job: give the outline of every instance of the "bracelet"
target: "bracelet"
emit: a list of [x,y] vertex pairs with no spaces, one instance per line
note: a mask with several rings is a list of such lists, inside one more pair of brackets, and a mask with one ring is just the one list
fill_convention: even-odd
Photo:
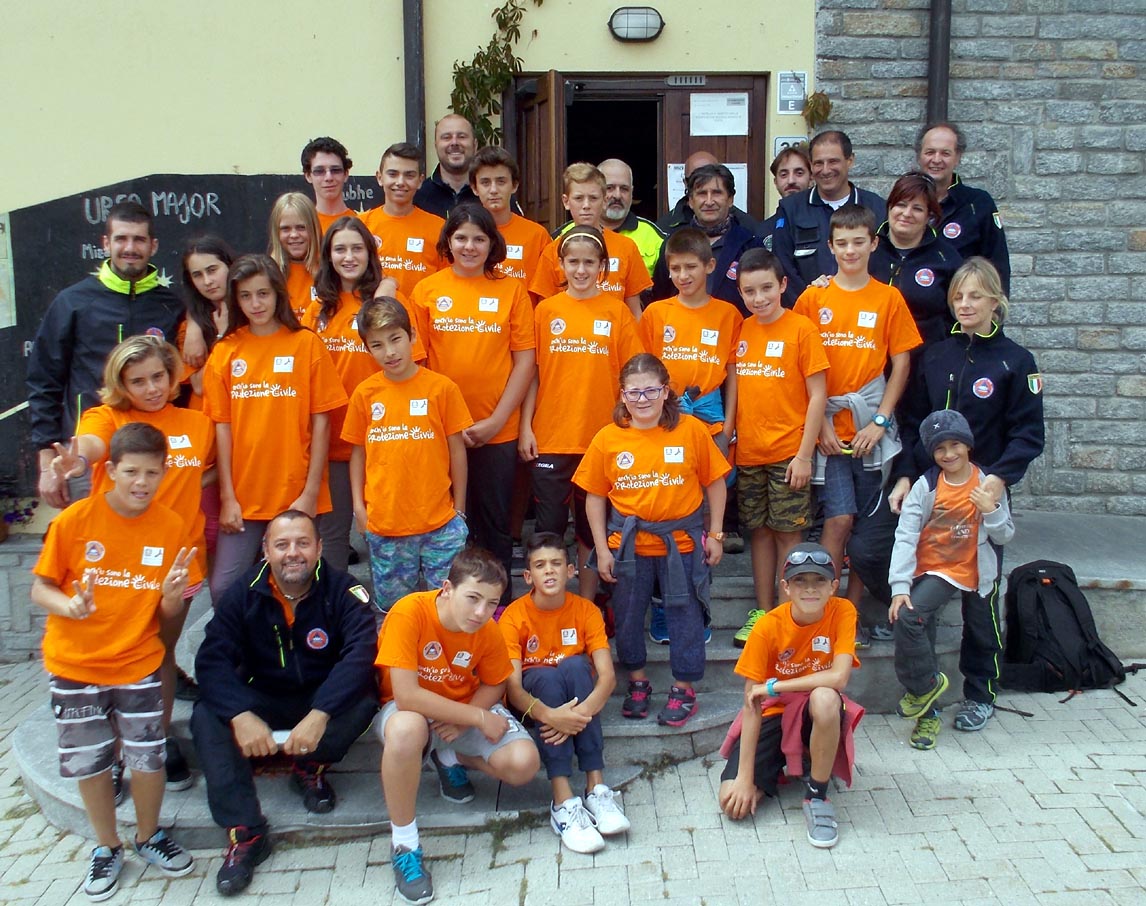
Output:
[[527,709],[523,712],[522,719],[523,719],[529,716],[533,706],[536,704],[539,699],[537,697],[533,697]]
[[466,513],[460,510],[455,509],[456,516],[460,516],[468,525],[468,518]]
[[766,694],[770,697],[775,697],[777,693],[775,688],[778,681],[777,678],[769,678],[765,684]]

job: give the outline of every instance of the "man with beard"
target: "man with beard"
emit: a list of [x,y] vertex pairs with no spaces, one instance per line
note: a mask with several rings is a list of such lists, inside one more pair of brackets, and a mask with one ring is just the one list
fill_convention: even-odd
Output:
[[32,441],[39,454],[39,496],[50,505],[61,509],[73,500],[88,496],[91,473],[65,481],[50,466],[56,455],[53,443],[67,444],[83,411],[99,403],[96,393],[102,383],[106,356],[117,344],[131,335],[150,334],[174,343],[184,305],[150,262],[158,249],[158,242],[152,235],[152,217],[138,202],[126,201],[110,207],[102,240],[105,258],[97,272],[58,292],[44,315],[30,353],[26,373]]
[[422,182],[414,197],[414,205],[445,220],[456,205],[467,202],[479,203],[469,181],[470,166],[476,150],[473,127],[465,117],[455,114],[449,114],[437,122],[434,133],[435,148],[439,162],[430,177]]
[[327,767],[341,760],[372,720],[378,701],[374,667],[376,652],[375,623],[367,592],[350,574],[330,568],[321,558],[322,545],[312,518],[299,510],[288,510],[269,522],[263,541],[264,559],[233,584],[217,602],[195,662],[202,695],[193,712],[191,728],[207,788],[211,817],[228,832],[228,848],[215,885],[223,896],[238,893],[248,886],[256,868],[272,851],[267,821],[261,810],[249,759],[282,753],[295,759],[289,783],[310,813],[328,813],[336,806],[336,795],[326,776]]
[[[807,190],[811,185],[811,161],[803,146],[792,146],[784,149],[775,157],[770,166],[776,188],[780,195],[781,200],[791,195]],[[771,251],[773,234],[781,221],[779,202],[776,212],[762,223],[756,233],[763,243],[765,248]]]
[[606,177],[605,210],[602,225],[606,228],[629,237],[637,246],[651,277],[665,237],[654,223],[631,212],[633,200],[633,176],[631,167],[619,159],[606,159],[598,167]]

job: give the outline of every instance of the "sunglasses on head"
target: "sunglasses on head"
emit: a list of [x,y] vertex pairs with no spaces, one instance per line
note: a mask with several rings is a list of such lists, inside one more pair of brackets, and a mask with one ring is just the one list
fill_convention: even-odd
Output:
[[786,565],[801,565],[810,560],[812,563],[823,566],[832,566],[833,562],[830,555],[826,551],[814,550],[812,551],[794,551],[789,554],[785,560]]

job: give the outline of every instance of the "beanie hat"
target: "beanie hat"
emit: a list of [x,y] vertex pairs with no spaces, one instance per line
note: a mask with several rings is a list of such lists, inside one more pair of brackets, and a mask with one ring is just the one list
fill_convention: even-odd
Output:
[[934,411],[926,417],[920,425],[919,431],[920,439],[929,457],[933,456],[937,446],[944,441],[953,440],[962,442],[970,448],[974,448],[974,438],[968,422],[960,412],[952,409]]

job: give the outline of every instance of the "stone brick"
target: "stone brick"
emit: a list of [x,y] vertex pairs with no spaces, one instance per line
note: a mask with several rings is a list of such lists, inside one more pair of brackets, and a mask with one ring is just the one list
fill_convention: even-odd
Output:
[[1146,515],[1146,496],[1139,494],[1134,496],[1115,496],[1106,499],[1106,512],[1116,515]]
[[1041,150],[1064,150],[1076,148],[1077,143],[1077,136],[1080,131],[1084,133],[1088,130],[1077,130],[1072,126],[1040,125],[1035,132],[1035,143],[1037,148]]
[[847,59],[818,59],[816,68],[817,74],[820,81],[835,79],[857,79],[866,77],[870,72],[872,67],[869,63]]
[[1137,40],[1135,41],[1123,41],[1120,45],[1119,59],[1133,61],[1146,61],[1146,41]]
[[871,74],[873,78],[886,79],[917,78],[925,78],[927,74],[927,64],[923,61],[894,61],[896,62],[874,63],[871,67]]
[[1033,37],[1037,34],[1038,18],[1034,16],[989,16],[983,18],[981,26],[981,34],[985,36]]
[[1015,80],[1027,80],[1036,78],[1037,68],[1033,63],[1011,63],[1009,64],[1003,64],[1000,68],[1001,74],[1003,78]]
[[1007,229],[1008,248],[1016,252],[1034,253],[1056,251],[1059,246],[1057,233],[1052,230],[1039,230],[1025,229],[1012,231]]
[[1074,329],[1066,327],[1031,327],[1023,329],[1025,344],[1035,348],[1046,349],[1062,349],[1073,348],[1076,344],[1076,333]]
[[817,52],[826,57],[842,57],[848,59],[868,58],[875,59],[899,59],[899,43],[893,38],[822,36],[817,43]]
[[1063,397],[1082,398],[1111,395],[1115,392],[1116,378],[1112,375],[1104,375],[1087,374],[1074,376],[1068,380],[1059,381],[1052,378],[1046,382],[1044,393],[1049,397]]
[[1067,250],[1075,248],[1096,251],[1122,251],[1126,246],[1126,232],[1117,230],[1087,229],[1089,230],[1066,230],[1059,234],[1061,247]]
[[969,12],[979,12],[1000,13],[1009,12],[1012,8],[1011,0],[966,0],[966,10]]
[[960,38],[967,37],[973,37],[979,34],[980,28],[980,21],[979,17],[967,16],[953,16],[951,23],[951,36]]
[[1082,349],[1118,349],[1121,345],[1121,334],[1117,328],[1109,329],[1101,329],[1079,328],[1077,336],[1078,347]]
[[868,79],[857,81],[850,81],[842,84],[840,94],[844,99],[865,98],[883,98],[888,94],[887,82],[874,82]]
[[[1010,60],[1012,56],[1013,43],[1002,39],[972,38],[964,39],[952,38],[951,56],[964,58]],[[1051,58],[1037,55],[1031,56],[1018,55],[1018,59],[1028,59]],[[1047,53],[1053,51],[1053,44],[1045,44]],[[1024,42],[1032,45],[1038,42]]]
[[1137,174],[1143,171],[1142,155],[1133,153],[1114,153],[1092,152],[1086,156],[1086,172],[1105,174]]
[[1083,202],[1067,202],[1054,207],[1054,216],[1059,223],[1067,223],[1075,227],[1090,226],[1102,226],[1108,223],[1109,206],[1105,203]]
[[1129,288],[1128,278],[1103,276],[1090,278],[1073,278],[1067,280],[1067,291],[1070,299],[1080,301],[1089,305],[1095,302],[1104,302],[1110,299],[1124,298]]
[[1119,465],[1118,455],[1116,450],[1108,446],[1091,446],[1079,445],[1071,448],[1070,455],[1070,462],[1072,466],[1088,469],[1116,469]]
[[997,78],[1001,75],[1002,69],[1001,64],[975,60],[952,60],[950,73],[952,80],[987,78]]
[[925,81],[914,81],[900,84],[894,88],[893,94],[902,97],[917,97],[926,98],[928,95],[928,87]]
[[1064,298],[1066,285],[1064,280],[1045,277],[1027,277],[1012,287],[1012,299],[1019,302],[1052,301],[1057,301]]
[[1146,251],[1146,229],[1132,230],[1128,235],[1127,248],[1132,251]]
[[[1022,304],[1010,306],[1007,319],[1008,329],[1014,326],[1039,326],[1049,324],[1049,306],[1045,303],[1038,303],[1026,302]],[[1072,319],[1069,323],[1076,323],[1076,319]]]
[[1146,365],[1146,357],[1132,352],[1099,352],[1090,357],[1090,371],[1094,373],[1107,373],[1121,375],[1139,373]]
[[1057,57],[1057,47],[1053,42],[1041,41],[1018,41],[1013,46],[1013,58],[1020,61],[1054,61]]
[[1070,176],[1056,182],[1066,197],[1072,200],[1102,200],[1121,195],[1133,197],[1133,184],[1124,177],[1118,178],[1094,174],[1080,175]]
[[1080,144],[1086,148],[1110,150],[1120,150],[1123,146],[1126,134],[1122,128],[1097,126],[1092,125],[1078,131],[1078,139]]
[[[1095,417],[1114,419],[1121,418],[1146,419],[1146,400],[1136,399],[1131,399],[1121,396],[1102,398],[1096,401]],[[1146,450],[1142,450],[1140,458],[1143,464],[1146,465]],[[1130,468],[1124,457],[1123,467]],[[1141,468],[1144,466],[1140,465],[1135,468]]]
[[876,12],[842,12],[843,28],[846,34],[858,36],[893,36],[910,37],[919,36],[924,33],[924,17],[918,14],[906,12],[895,13],[883,10]]
[[1002,81],[982,80],[957,81],[951,85],[951,97],[963,99],[968,98],[1001,99],[1014,97],[1015,87],[1013,83]]
[[1090,472],[1086,474],[1085,491],[1089,493],[1116,494],[1122,494],[1129,493],[1132,489],[1131,477],[1127,474],[1115,473]]
[[1146,444],[1146,424],[1128,421],[1077,419],[1070,424],[1069,429],[1072,441],[1141,445]]
[[1100,303],[1096,303],[1091,297],[1081,300],[1053,303],[1047,304],[1048,314],[1048,323],[1052,325],[1077,325],[1081,322],[1094,323],[1100,324],[1105,323],[1102,317],[1104,306]]
[[1055,276],[1067,276],[1104,273],[1104,263],[1103,255],[1079,253],[1066,255],[1040,255],[1036,257],[1035,272],[1040,275]]
[[1146,323],[1146,305],[1127,303],[1112,303],[1107,306],[1106,317],[1107,323],[1131,325],[1138,325]]
[[1137,101],[1124,100],[1102,103],[1100,110],[1100,118],[1102,122],[1121,124],[1129,122],[1142,123],[1146,118],[1146,101]]
[[[1052,122],[1082,124],[1090,123],[1097,119],[1094,105],[1078,101],[1049,101],[1045,106],[1046,118]],[[1104,121],[1115,122],[1104,117]]]
[[1044,401],[1044,420],[1060,419],[1064,421],[1080,417],[1097,417],[1096,400],[1089,398],[1063,397],[1045,396]]
[[1135,65],[1128,63],[1107,63],[1102,66],[1101,71],[1102,77],[1108,79],[1133,79],[1137,77],[1140,69]]
[[[1033,256],[1020,254],[1010,254],[1012,278],[1027,277],[1033,273]],[[1004,212],[1004,223],[1006,217]]]
[[1117,42],[1113,41],[1064,41],[1060,49],[1061,59],[1082,59],[1108,61],[1113,61],[1119,59],[1119,51]]
[[1146,274],[1146,254],[1139,252],[1112,253],[1108,258],[1108,272],[1114,274],[1122,274],[1141,275]]

